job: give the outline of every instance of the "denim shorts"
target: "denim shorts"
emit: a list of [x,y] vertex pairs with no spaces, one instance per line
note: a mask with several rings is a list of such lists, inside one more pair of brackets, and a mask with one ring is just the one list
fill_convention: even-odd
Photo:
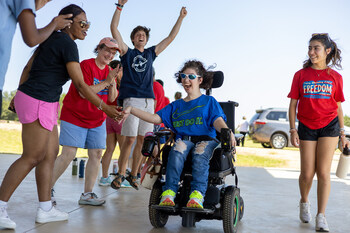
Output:
[[316,141],[321,137],[338,137],[340,134],[340,129],[338,117],[336,117],[326,126],[322,128],[318,129],[311,129],[306,126],[300,122],[299,121],[298,130],[299,139],[301,140]]
[[60,145],[64,146],[68,146],[87,149],[105,149],[106,145],[106,125],[105,120],[101,126],[94,128],[86,128],[80,127],[70,123],[61,120],[60,131],[59,141]]

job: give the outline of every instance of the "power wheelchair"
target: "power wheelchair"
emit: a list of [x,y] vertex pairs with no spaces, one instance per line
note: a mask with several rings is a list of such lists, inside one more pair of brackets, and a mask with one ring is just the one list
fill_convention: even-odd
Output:
[[[218,138],[221,143],[213,152],[210,164],[207,191],[204,198],[203,209],[195,208],[187,208],[186,206],[190,193],[190,185],[192,177],[191,156],[189,155],[185,163],[180,179],[179,189],[176,195],[174,207],[166,206],[159,206],[162,192],[162,187],[165,183],[165,178],[168,155],[172,145],[165,145],[161,152],[162,162],[161,174],[157,179],[152,188],[149,200],[149,218],[152,225],[156,228],[160,228],[165,226],[170,215],[178,215],[182,217],[182,227],[195,227],[195,223],[203,219],[214,219],[223,220],[223,228],[225,233],[233,233],[237,232],[238,222],[242,219],[244,212],[244,201],[240,194],[240,190],[238,187],[238,178],[234,164],[235,160],[235,151],[230,142],[230,129],[222,129]],[[235,108],[239,103],[229,101],[220,103],[228,119],[227,125],[234,131],[234,114]],[[168,136],[172,133],[168,131],[160,131],[150,138],[145,137],[145,143],[149,143],[153,140],[155,145],[160,137]],[[220,87],[223,81],[223,74],[220,72],[214,72],[214,80],[211,88]],[[225,177],[229,175],[235,176],[235,185],[229,185],[225,183]],[[236,134],[235,137],[238,144],[244,135]],[[148,149],[149,145],[142,145]],[[147,157],[150,154],[148,150]]]

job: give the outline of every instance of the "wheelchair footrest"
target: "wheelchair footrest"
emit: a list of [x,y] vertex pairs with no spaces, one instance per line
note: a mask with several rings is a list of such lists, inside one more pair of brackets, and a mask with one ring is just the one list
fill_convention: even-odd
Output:
[[202,208],[204,209],[200,208],[194,208],[184,207],[180,210],[183,212],[192,212],[197,213],[212,214],[215,212],[215,209],[210,209]]
[[173,213],[177,212],[178,208],[177,206],[171,207],[173,206],[164,206],[156,205],[152,205],[151,208],[154,209],[155,209],[167,212],[173,212]]

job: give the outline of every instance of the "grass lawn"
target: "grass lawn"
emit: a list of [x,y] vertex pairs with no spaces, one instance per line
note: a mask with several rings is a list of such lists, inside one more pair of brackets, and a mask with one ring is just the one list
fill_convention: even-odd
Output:
[[[11,154],[22,154],[22,152],[21,131],[17,130],[8,130],[0,129],[0,153]],[[77,155],[77,157],[87,157],[87,150],[78,148]],[[112,159],[117,159],[119,156],[119,147],[118,145],[114,152]],[[60,145],[60,153],[62,148]]]
[[[10,130],[0,129],[0,153],[11,154],[22,154],[21,131],[17,130]],[[240,166],[263,167],[282,167],[286,164],[285,160],[269,158],[251,155],[237,155],[237,159],[236,166]],[[246,138],[245,147],[262,148],[261,144],[257,143],[253,143],[251,139]],[[87,150],[78,148],[77,157],[87,157]],[[113,159],[117,159],[119,156],[119,147],[117,147],[113,155]],[[60,153],[62,147],[60,145]]]
[[[262,143],[255,143],[251,140],[249,136],[245,138],[245,142],[244,146],[246,147],[253,148],[265,148],[260,144]],[[298,149],[299,148],[291,147],[286,147],[282,149],[289,150],[293,150],[297,151]]]

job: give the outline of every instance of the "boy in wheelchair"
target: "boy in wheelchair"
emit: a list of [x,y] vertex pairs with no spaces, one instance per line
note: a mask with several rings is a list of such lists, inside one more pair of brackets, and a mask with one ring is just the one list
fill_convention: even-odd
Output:
[[[216,138],[216,131],[220,132],[222,128],[228,128],[225,122],[226,117],[219,103],[211,96],[203,95],[199,88],[210,89],[213,77],[213,73],[206,70],[200,61],[191,60],[186,62],[183,67],[176,75],[176,81],[182,85],[187,94],[185,98],[173,102],[153,115],[136,108],[131,107],[127,107],[120,116],[119,120],[126,118],[130,113],[145,121],[155,124],[163,123],[176,134],[175,142],[169,153],[166,172],[166,182],[163,187],[163,191],[159,205],[164,206],[175,206],[174,199],[177,192],[181,174],[187,157],[191,151],[192,155],[192,173],[191,192],[187,206],[191,208],[203,208],[203,202],[208,184],[209,162],[214,149],[218,146],[219,142]],[[232,147],[236,145],[235,137],[231,131],[231,141]]]

